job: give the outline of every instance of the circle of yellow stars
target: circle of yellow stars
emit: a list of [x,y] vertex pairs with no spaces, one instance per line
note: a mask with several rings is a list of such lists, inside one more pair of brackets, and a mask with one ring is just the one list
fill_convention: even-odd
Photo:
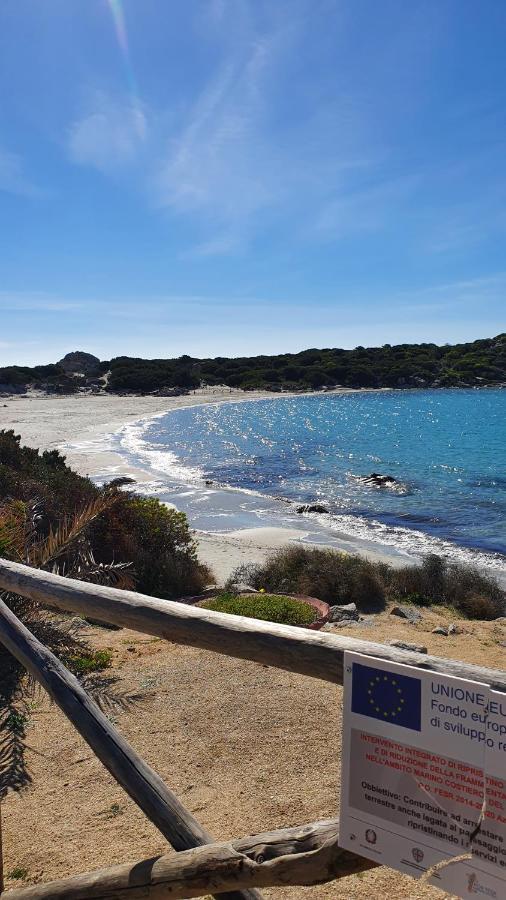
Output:
[[[391,717],[394,718],[403,711],[405,701],[402,695],[404,693],[395,678],[391,678],[387,675],[382,676],[377,676],[369,681],[369,687],[368,692],[370,704],[376,713],[382,713],[385,718]],[[395,690],[397,695],[397,705],[390,710],[382,710],[374,696],[374,691],[382,681],[389,682]]]

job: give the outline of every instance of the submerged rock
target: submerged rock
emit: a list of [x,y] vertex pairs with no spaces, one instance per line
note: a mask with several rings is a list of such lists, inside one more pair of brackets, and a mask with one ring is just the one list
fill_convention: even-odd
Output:
[[313,512],[316,513],[328,513],[329,511],[324,505],[315,503],[316,504],[306,504],[299,506],[296,510],[298,514],[309,513]]

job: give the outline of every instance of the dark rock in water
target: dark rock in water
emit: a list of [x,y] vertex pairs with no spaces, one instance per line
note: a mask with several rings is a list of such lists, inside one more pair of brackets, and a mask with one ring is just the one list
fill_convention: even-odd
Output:
[[336,605],[330,607],[330,612],[329,621],[333,623],[340,622],[346,620],[358,621],[359,617],[358,611],[355,603],[351,603],[344,605]]
[[372,473],[363,479],[363,482],[367,484],[372,484],[378,486],[384,486],[397,483],[397,480],[393,476],[389,475],[383,475],[379,473]]
[[395,606],[391,609],[390,614],[407,620],[411,623],[416,623],[422,619],[421,613],[417,610],[411,607],[405,606]]
[[296,510],[298,514],[309,513],[313,512],[316,513],[328,513],[329,511],[326,507],[320,504],[307,504],[299,506]]
[[409,651],[418,652],[418,653],[427,654],[429,650],[425,646],[399,640],[391,640],[389,642],[390,646]]
[[208,486],[210,486],[214,484],[213,480],[207,479],[205,481],[205,485]]

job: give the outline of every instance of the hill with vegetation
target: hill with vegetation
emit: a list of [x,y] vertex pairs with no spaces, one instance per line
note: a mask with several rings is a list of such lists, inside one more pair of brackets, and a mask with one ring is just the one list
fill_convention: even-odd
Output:
[[456,345],[416,344],[385,345],[369,348],[359,346],[352,350],[338,349],[310,349],[297,353],[231,358],[198,359],[185,355],[175,359],[146,359],[123,356],[102,362],[97,361],[90,373],[70,371],[65,358],[58,364],[31,368],[14,366],[0,368],[0,391],[20,391],[30,387],[63,394],[79,390],[106,391],[116,393],[159,393],[189,390],[204,385],[224,385],[245,390],[298,391],[323,390],[340,386],[355,388],[469,387],[506,384],[506,333],[494,337]]

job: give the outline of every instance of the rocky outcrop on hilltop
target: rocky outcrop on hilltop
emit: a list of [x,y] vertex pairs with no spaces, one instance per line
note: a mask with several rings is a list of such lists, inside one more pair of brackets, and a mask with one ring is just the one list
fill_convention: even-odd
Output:
[[57,364],[68,374],[79,374],[89,376],[98,373],[100,365],[100,359],[91,354],[83,351],[74,351],[66,354]]

